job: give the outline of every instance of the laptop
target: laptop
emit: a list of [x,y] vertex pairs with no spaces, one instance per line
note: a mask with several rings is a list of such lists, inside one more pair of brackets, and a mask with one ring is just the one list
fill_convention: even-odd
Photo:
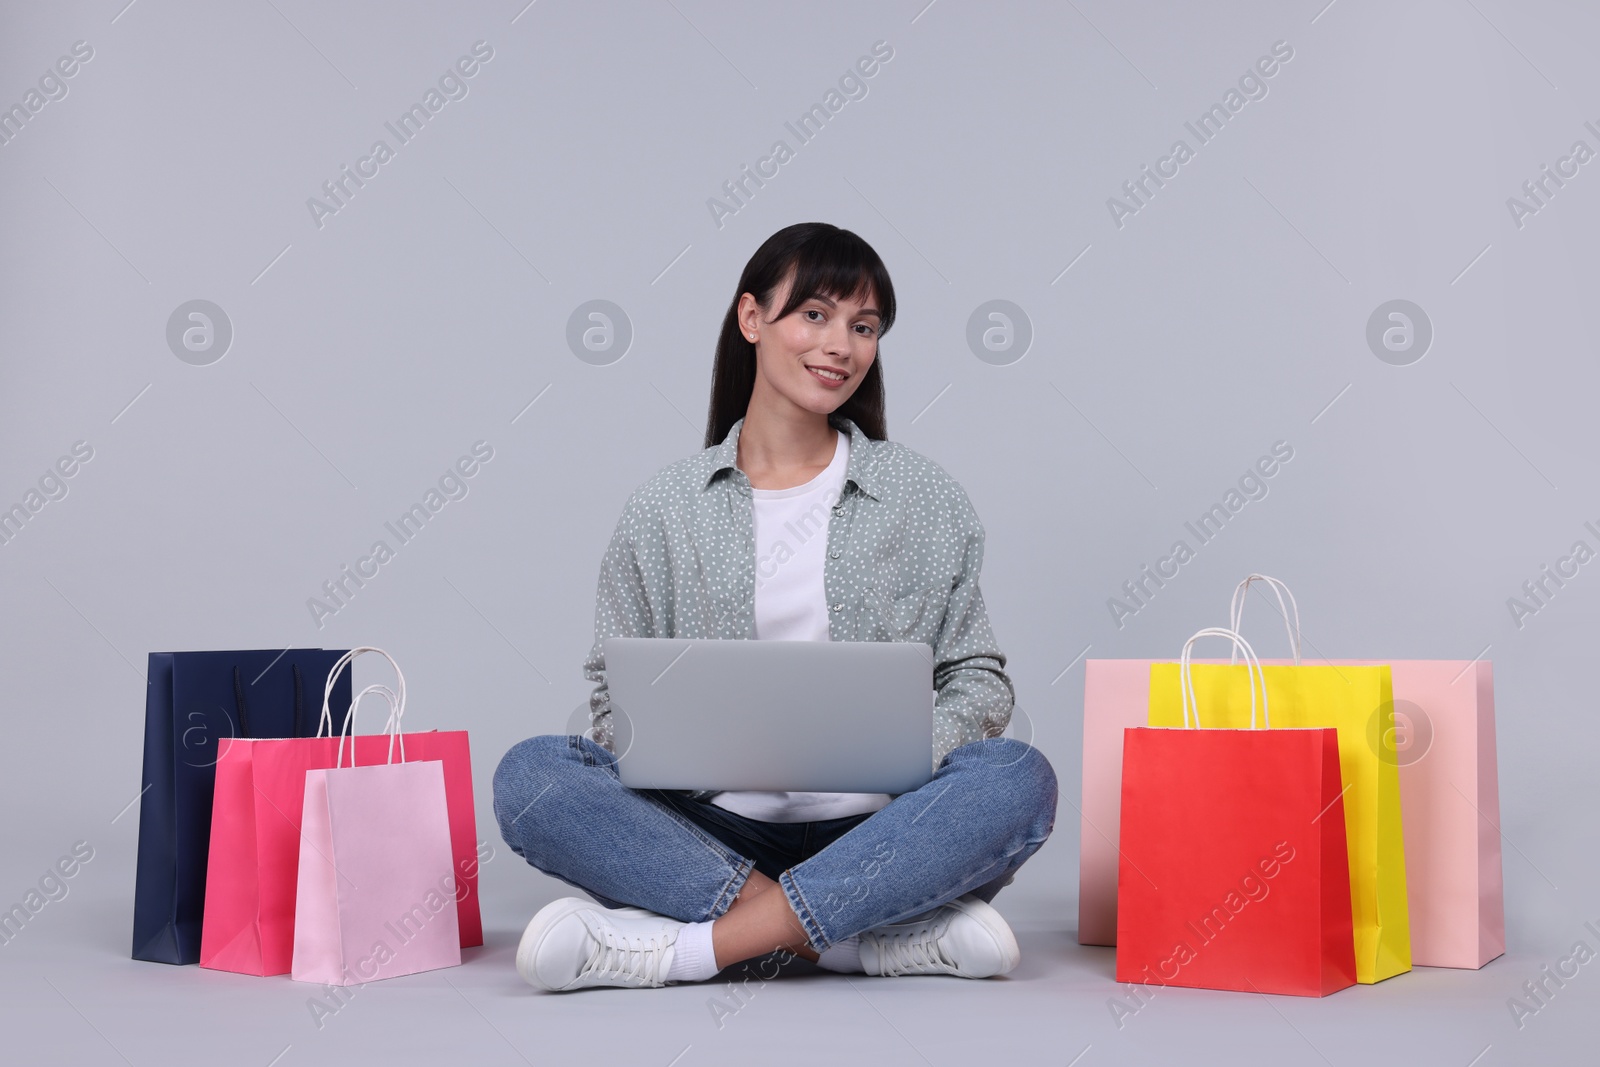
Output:
[[932,777],[933,648],[916,642],[856,642],[616,637],[603,642],[620,781],[631,788],[906,793],[926,784]]

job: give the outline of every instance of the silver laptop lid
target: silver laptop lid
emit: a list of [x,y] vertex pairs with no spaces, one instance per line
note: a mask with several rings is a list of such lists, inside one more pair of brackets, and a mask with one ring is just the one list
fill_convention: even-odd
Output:
[[920,787],[932,777],[933,649],[925,643],[629,638],[609,638],[603,644],[619,774],[624,785],[637,788],[904,793]]

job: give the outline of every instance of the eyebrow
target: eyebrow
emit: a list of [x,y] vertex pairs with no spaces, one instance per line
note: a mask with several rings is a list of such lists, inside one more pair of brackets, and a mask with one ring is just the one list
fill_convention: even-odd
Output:
[[[824,294],[819,293],[810,298],[826,304],[831,308],[837,306],[836,302]],[[864,315],[870,315],[881,319],[882,315],[877,309],[869,308],[864,308],[857,314]]]

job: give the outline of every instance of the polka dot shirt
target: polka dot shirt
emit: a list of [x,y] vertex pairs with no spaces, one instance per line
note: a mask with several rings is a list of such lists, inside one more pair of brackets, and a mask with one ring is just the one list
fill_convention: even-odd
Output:
[[[851,439],[843,492],[828,518],[824,587],[832,641],[922,641],[934,649],[933,767],[959,745],[999,735],[1010,720],[1015,691],[993,635],[979,586],[986,534],[965,492],[939,465],[900,443],[872,440],[850,419],[834,415],[833,424]],[[596,596],[595,643],[584,665],[585,677],[598,684],[590,697],[591,738],[609,749],[613,743],[602,642],[612,636],[754,639],[755,546],[751,483],[735,463],[742,417],[721,443],[668,466],[630,495],[602,561]]]

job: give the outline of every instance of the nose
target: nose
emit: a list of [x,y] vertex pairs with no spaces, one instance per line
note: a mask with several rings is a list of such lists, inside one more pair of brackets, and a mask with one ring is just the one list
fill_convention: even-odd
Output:
[[850,324],[844,318],[838,317],[831,322],[824,334],[822,342],[823,351],[836,357],[843,358],[849,351]]

